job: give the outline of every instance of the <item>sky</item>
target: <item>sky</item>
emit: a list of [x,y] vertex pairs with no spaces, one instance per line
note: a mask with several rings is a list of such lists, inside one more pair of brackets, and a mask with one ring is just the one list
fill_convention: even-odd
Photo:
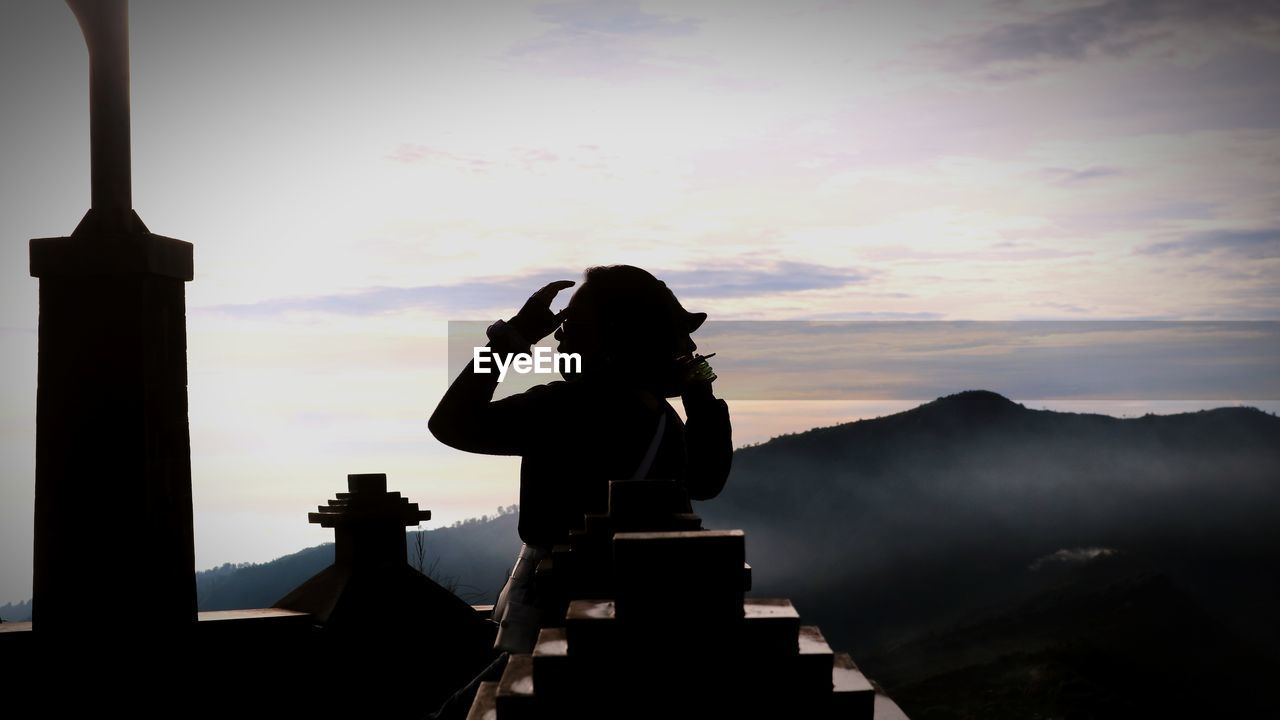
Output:
[[[638,264],[668,282],[686,307],[725,322],[768,322],[797,335],[786,341],[706,343],[732,403],[735,444],[903,409],[947,392],[983,386],[1030,405],[1137,415],[1243,402],[1274,407],[1280,257],[1280,2],[1160,0],[890,2],[522,1],[134,0],[131,10],[133,205],[152,231],[195,244],[195,280],[187,285],[189,389],[197,566],[264,560],[332,538],[304,515],[345,486],[345,473],[387,472],[390,486],[435,512],[432,528],[516,502],[518,459],[463,455],[437,443],[425,422],[448,383],[448,321],[508,318],[540,285],[598,264]],[[30,596],[38,282],[27,274],[27,240],[70,233],[89,205],[87,52],[71,11],[59,2],[9,0],[0,11],[0,363],[0,604]],[[1162,384],[1108,389],[1087,384],[1113,371],[1101,364],[1074,387],[1059,380],[1081,355],[1009,363],[1008,338],[951,344],[949,321],[1016,322],[1017,347],[1046,345],[1035,321],[1151,322],[1123,341],[1184,368]],[[838,352],[810,352],[809,322],[845,322],[847,329],[910,321],[932,333],[928,363],[908,332]],[[1168,339],[1172,321],[1212,321],[1239,353]],[[733,383],[735,377],[778,375],[821,357],[845,359],[811,367],[783,389]],[[1006,349],[1003,365],[971,364],[994,347]]]

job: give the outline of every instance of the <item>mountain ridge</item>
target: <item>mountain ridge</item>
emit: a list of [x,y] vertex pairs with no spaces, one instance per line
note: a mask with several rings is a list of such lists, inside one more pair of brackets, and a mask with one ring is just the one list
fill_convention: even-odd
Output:
[[[1132,418],[1031,409],[989,390],[951,394],[902,412],[784,435],[735,451],[732,474],[719,498],[694,504],[706,527],[744,529],[755,595],[790,597],[806,622],[818,623],[833,646],[849,650],[870,676],[880,678],[913,719],[1138,714],[1141,704],[1173,708],[1158,697],[1159,673],[1138,680],[1123,664],[1148,663],[1189,689],[1187,706],[1210,707],[1215,698],[1193,674],[1218,663],[1255,678],[1253,666],[1280,671],[1280,535],[1280,418],[1253,408],[1234,407]],[[453,531],[446,527],[408,538],[424,537],[431,552],[424,567],[491,596],[502,583],[518,544],[513,513]],[[202,608],[268,605],[278,599],[286,576],[283,563],[268,588],[271,567],[231,568],[202,600]],[[1267,701],[1228,677],[1213,676],[1254,708]],[[322,545],[285,557],[326,563]],[[1162,662],[1188,653],[1209,663],[1170,667]],[[1015,709],[1001,716],[989,706],[993,697]],[[1149,623],[1131,612],[1146,607]]]

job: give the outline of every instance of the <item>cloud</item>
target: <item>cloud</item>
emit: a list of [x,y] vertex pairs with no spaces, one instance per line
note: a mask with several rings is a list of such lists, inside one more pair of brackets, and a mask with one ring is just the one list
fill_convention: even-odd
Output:
[[[384,158],[406,164],[436,164],[447,165],[474,172],[487,172],[500,167],[511,167],[531,171],[542,165],[559,161],[559,155],[547,149],[535,147],[512,147],[480,153],[468,153],[451,151],[428,145],[413,143],[401,143]],[[589,167],[586,163],[577,162],[578,166]]]
[[1092,307],[1087,307],[1076,304],[1058,302],[1047,301],[1032,303],[1037,307],[1042,307],[1068,314],[1077,315],[1088,315],[1094,313],[1096,309]]
[[510,48],[506,57],[520,64],[571,75],[617,78],[640,68],[652,68],[662,63],[653,46],[656,41],[692,35],[698,31],[699,21],[692,18],[667,16],[643,11],[635,0],[608,0],[601,2],[580,0],[536,6],[533,10],[535,16],[552,27],[534,38]]
[[1074,185],[1098,179],[1120,175],[1121,171],[1117,168],[1104,166],[1093,166],[1082,169],[1062,168],[1058,167],[1046,168],[1042,171],[1050,182],[1057,185]]
[[1113,104],[1110,113],[1147,118],[1147,129],[1168,132],[1185,132],[1205,129],[1280,128],[1280,86],[1275,81],[1275,69],[1280,61],[1280,52],[1276,48],[1234,43],[1222,47],[1210,57],[1195,63],[1151,63],[1145,72],[1131,80],[1123,93],[1116,96],[1121,102]]
[[654,274],[673,288],[679,297],[716,298],[733,298],[812,290],[834,289],[867,282],[870,278],[870,272],[856,269],[830,267],[809,263],[783,261],[764,266],[725,267],[723,262],[715,269],[655,272]]
[[562,30],[578,33],[588,33],[618,36],[667,36],[691,34],[696,31],[698,22],[690,18],[675,18],[642,11],[635,0],[609,0],[602,2],[595,0],[580,0],[573,2],[564,2],[537,6],[533,11],[536,16]]
[[1051,563],[1074,564],[1083,564],[1103,557],[1107,557],[1117,554],[1116,550],[1110,548],[1096,547],[1061,549],[1051,554],[1038,558],[1029,565],[1030,570],[1037,571]]
[[1250,230],[1224,229],[1195,233],[1179,240],[1152,244],[1139,249],[1140,253],[1150,255],[1162,255],[1166,254],[1186,256],[1220,251],[1251,259],[1260,259],[1280,257],[1280,227]]
[[961,59],[974,66],[984,66],[1008,62],[1037,61],[1079,61],[1093,55],[1125,56],[1141,46],[1168,38],[1179,26],[1200,29],[1212,26],[1249,29],[1280,20],[1280,3],[1269,0],[1106,0],[1098,3],[1052,12],[1033,19],[1006,23],[960,40],[956,48]]
[[407,164],[430,162],[438,162],[452,165],[476,172],[483,172],[494,166],[494,161],[479,157],[465,155],[421,144],[411,143],[401,143],[395,150],[385,156],[387,159]]
[[820,321],[927,321],[940,320],[945,317],[943,313],[922,311],[918,312],[892,311],[847,311],[843,312],[820,313],[812,315],[810,319]]
[[[203,310],[248,318],[267,318],[294,313],[305,313],[364,316],[388,314],[413,309],[428,309],[458,316],[496,308],[518,308],[530,294],[547,283],[561,279],[581,279],[560,270],[544,270],[516,276],[480,278],[449,285],[432,285],[408,287],[372,287],[345,293],[270,299],[254,303],[213,306]],[[730,263],[721,263],[714,269],[652,271],[655,276],[667,283],[680,298],[744,298],[813,290],[824,290],[864,283],[870,279],[871,272],[855,269],[831,267],[809,263],[782,261],[768,264],[745,264],[735,267]]]
[[1280,347],[1280,324],[1269,322],[1161,322],[1045,320],[1020,322],[930,321],[902,316],[841,321],[818,320],[786,321],[708,320],[695,337],[700,347],[719,353],[716,362],[721,397],[739,400],[923,399],[947,394],[958,388],[995,387],[1010,397],[1071,399],[1200,400],[1219,398],[1273,399],[1280,396],[1280,383],[1274,370]]
[[423,309],[455,314],[497,307],[518,308],[534,290],[554,280],[565,278],[565,273],[541,272],[521,276],[484,278],[448,285],[429,285],[405,287],[372,287],[341,293],[268,299],[254,303],[212,306],[203,310],[248,318],[268,318],[295,313],[365,316],[389,314],[412,309]]
[[864,256],[881,262],[898,261],[918,261],[941,262],[951,261],[972,262],[1003,262],[1040,261],[1087,256],[1091,254],[1089,250],[1035,245],[1024,242],[1002,241],[978,248],[943,251],[918,250],[908,246],[869,247],[863,252]]

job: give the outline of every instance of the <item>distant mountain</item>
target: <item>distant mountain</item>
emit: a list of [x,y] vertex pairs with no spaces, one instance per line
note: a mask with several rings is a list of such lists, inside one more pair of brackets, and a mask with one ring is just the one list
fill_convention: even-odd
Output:
[[[849,649],[873,678],[881,675],[912,718],[931,717],[925,703],[941,698],[925,677],[896,674],[893,647],[906,647],[933,632],[953,640],[957,672],[975,670],[963,654],[989,651],[995,637],[973,630],[975,619],[1038,595],[1050,598],[1064,588],[1046,584],[1046,566],[1071,566],[1091,548],[1141,564],[1168,586],[1167,598],[1192,621],[1193,607],[1241,648],[1274,662],[1280,633],[1280,419],[1250,408],[1229,408],[1185,414],[1128,419],[1027,409],[992,392],[975,391],[949,396],[904,413],[790,435],[735,453],[733,476],[721,497],[696,507],[711,527],[743,527],[758,594],[791,596],[802,614],[820,624],[833,645]],[[1170,632],[1148,648],[1153,656],[1219,655],[1219,650],[1191,643],[1170,622]],[[956,694],[941,706],[962,707],[973,698]],[[934,653],[925,671],[946,667]],[[1045,705],[1038,716],[1056,717]],[[939,712],[936,717],[977,717]],[[933,688],[919,699],[912,692]]]
[[31,599],[17,603],[7,603],[0,607],[0,621],[7,622],[22,622],[30,620],[31,614]]
[[990,720],[1019,720],[1032,717],[1274,717],[1275,697],[1268,697],[1276,664],[1213,618],[1165,575],[1122,552],[1088,558],[1045,574],[1040,591],[956,626],[934,629],[859,659],[917,720],[939,717]]
[[[497,515],[464,521],[442,528],[405,533],[410,563],[472,604],[492,604],[505,581],[521,544],[515,529],[518,515],[513,508],[502,508]],[[287,593],[332,563],[334,555],[333,543],[325,543],[263,564],[227,565],[197,573],[198,608],[203,611],[271,606]],[[418,554],[420,537],[422,541],[422,556]]]
[[[1140,717],[1213,707],[1204,717],[1266,717],[1270,681],[1280,666],[1280,419],[1249,407],[1127,419],[1029,409],[994,393],[972,390],[939,399],[906,412],[788,435],[736,451],[731,478],[720,498],[695,506],[708,528],[744,528],[757,596],[790,596],[806,621],[819,624],[834,647],[850,651],[869,675],[883,682],[913,720],[976,718]],[[474,603],[493,602],[519,546],[514,513],[425,532],[424,569]],[[261,565],[217,568],[199,575],[200,609],[267,606],[332,561],[332,545],[323,545]],[[406,537],[414,558],[416,535]]]
[[[520,547],[516,526],[518,517],[515,506],[499,509],[495,515],[469,519],[441,528],[406,533],[406,544],[410,563],[472,604],[492,604],[505,581]],[[197,603],[200,611],[269,607],[290,591],[331,564],[334,557],[334,543],[324,543],[263,563],[229,563],[196,573]],[[0,618],[7,622],[30,620],[32,601],[28,601],[0,606]]]

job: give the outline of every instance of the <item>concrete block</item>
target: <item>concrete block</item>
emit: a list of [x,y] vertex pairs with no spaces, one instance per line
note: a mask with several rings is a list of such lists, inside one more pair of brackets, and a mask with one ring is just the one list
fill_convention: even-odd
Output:
[[832,717],[854,720],[873,720],[875,715],[875,690],[869,681],[859,670],[847,653],[839,653],[834,656],[832,675],[833,685],[831,703]]

